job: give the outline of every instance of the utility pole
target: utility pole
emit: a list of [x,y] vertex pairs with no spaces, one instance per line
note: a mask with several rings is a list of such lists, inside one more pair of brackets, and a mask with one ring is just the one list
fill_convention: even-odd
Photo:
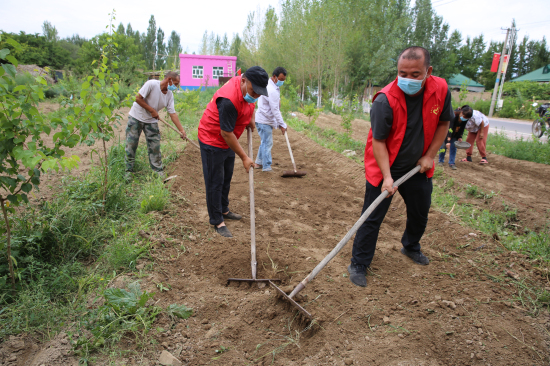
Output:
[[507,57],[508,55],[508,62],[504,68],[502,75],[502,81],[500,86],[498,95],[497,100],[497,108],[501,108],[502,107],[498,104],[501,100],[503,90],[503,86],[504,86],[507,68],[510,64],[512,60],[511,59],[511,55],[513,44],[515,43],[517,31],[517,30],[513,21],[512,26],[512,27],[510,31],[509,43]]
[[507,32],[499,62],[496,79],[491,102],[489,114],[489,117],[492,117],[494,112],[497,95],[499,87],[500,80],[501,74],[501,70],[504,60],[507,49],[509,36],[510,34],[511,28],[506,28]]

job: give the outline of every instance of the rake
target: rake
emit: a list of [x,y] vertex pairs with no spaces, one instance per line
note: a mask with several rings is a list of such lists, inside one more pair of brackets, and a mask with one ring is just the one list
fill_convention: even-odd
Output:
[[[255,208],[254,191],[253,170],[253,166],[250,166],[249,171],[249,181],[250,203],[250,214],[251,236],[251,265],[252,279],[230,278],[226,281],[228,286],[230,282],[243,282],[252,283],[256,282],[271,283],[274,281],[280,282],[280,279],[256,279],[257,271],[256,249],[255,226]],[[247,131],[248,153],[249,157],[253,160],[253,156],[252,137],[251,128],[247,126]]]
[[[323,268],[339,253],[348,242],[353,235],[357,232],[360,227],[374,210],[388,195],[388,191],[383,191],[367,209],[353,226],[330,253],[323,259],[303,281],[296,286],[292,292],[288,295],[274,284],[270,282],[271,286],[275,288],[281,296],[281,298],[287,301],[299,311],[302,315],[311,320],[313,320],[313,316],[308,312],[293,299],[299,292],[305,288],[308,283],[312,281]],[[420,171],[421,166],[417,166],[394,183],[392,187],[397,187],[415,174]]]

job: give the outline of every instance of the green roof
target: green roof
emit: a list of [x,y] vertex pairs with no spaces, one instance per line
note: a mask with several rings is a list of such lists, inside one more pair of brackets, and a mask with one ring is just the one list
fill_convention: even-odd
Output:
[[512,82],[519,81],[527,81],[546,82],[550,82],[550,64],[547,65],[542,67],[538,69],[526,74],[511,80]]
[[466,80],[467,82],[467,86],[474,87],[484,87],[484,85],[478,83],[472,79],[469,78],[461,74],[455,74],[450,77],[450,78],[448,82],[448,85],[462,85]]

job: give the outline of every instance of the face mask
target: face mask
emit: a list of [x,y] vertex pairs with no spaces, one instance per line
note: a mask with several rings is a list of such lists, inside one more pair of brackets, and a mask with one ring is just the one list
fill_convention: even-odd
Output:
[[404,93],[409,95],[413,95],[417,93],[421,90],[423,81],[424,81],[426,77],[426,75],[424,79],[420,80],[405,78],[398,76],[398,85],[399,87]]
[[281,86],[284,84],[284,81],[278,80],[276,84],[276,86],[280,87]]
[[460,120],[463,121],[463,122],[468,120],[468,118],[463,118],[465,117],[460,116]]
[[252,95],[251,97],[247,91],[246,97],[245,95],[244,100],[249,103],[254,103],[259,99],[257,98],[253,98]]
[[173,91],[177,90],[177,87],[174,85],[168,85],[167,89],[171,91]]

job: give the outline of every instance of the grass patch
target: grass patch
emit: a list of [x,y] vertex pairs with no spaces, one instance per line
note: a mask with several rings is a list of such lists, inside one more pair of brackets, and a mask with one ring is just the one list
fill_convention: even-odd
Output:
[[[92,352],[111,349],[122,336],[129,336],[139,345],[144,345],[143,340],[157,315],[164,311],[169,317],[187,318],[193,311],[173,303],[167,310],[146,304],[151,295],[142,291],[137,283],[126,289],[107,289],[108,281],[121,274],[134,271],[138,259],[148,255],[149,245],[137,235],[156,223],[154,216],[147,213],[156,210],[164,210],[170,203],[168,190],[161,179],[152,174],[149,164],[146,145],[141,145],[137,151],[133,184],[124,182],[125,164],[124,142],[119,141],[109,151],[109,182],[107,198],[103,203],[103,175],[99,167],[95,167],[86,175],[77,178],[67,174],[58,193],[49,201],[36,206],[29,206],[12,220],[12,255],[16,262],[18,292],[13,297],[6,281],[8,270],[5,250],[0,250],[0,343],[9,336],[25,332],[41,334],[44,340],[50,340],[62,329],[70,333],[74,350],[80,357],[81,365],[93,361]],[[209,90],[198,94],[192,110],[180,109],[180,119],[189,136],[196,139],[200,114],[215,91]],[[165,128],[162,135],[162,153],[165,166],[176,159],[186,145],[175,132]],[[102,306],[89,306],[88,301],[101,299],[105,299]],[[5,248],[6,237],[1,237],[0,248]]]
[[343,133],[339,133],[331,129],[324,129],[308,123],[296,118],[292,118],[286,121],[295,130],[303,133],[320,145],[340,153],[346,150],[354,151],[356,155],[348,157],[357,162],[362,162],[365,144],[366,143],[354,140],[347,134]]
[[550,144],[537,139],[534,140],[521,138],[516,140],[511,140],[502,132],[493,133],[488,135],[487,144],[487,150],[492,153],[510,158],[534,162],[544,164],[550,164]]
[[453,179],[445,177],[442,169],[436,168],[434,176],[434,189],[432,197],[432,204],[441,211],[449,213],[450,211],[465,224],[486,234],[498,237],[500,242],[508,249],[528,254],[533,258],[538,258],[550,261],[550,248],[548,244],[550,240],[550,228],[546,227],[538,232],[532,231],[526,228],[522,231],[518,230],[517,223],[517,209],[510,207],[504,203],[502,211],[494,211],[480,208],[468,203],[460,203],[458,194],[462,191],[468,196],[484,200],[495,199],[496,194],[493,192],[487,193],[476,186],[468,184],[463,187],[457,187]]

